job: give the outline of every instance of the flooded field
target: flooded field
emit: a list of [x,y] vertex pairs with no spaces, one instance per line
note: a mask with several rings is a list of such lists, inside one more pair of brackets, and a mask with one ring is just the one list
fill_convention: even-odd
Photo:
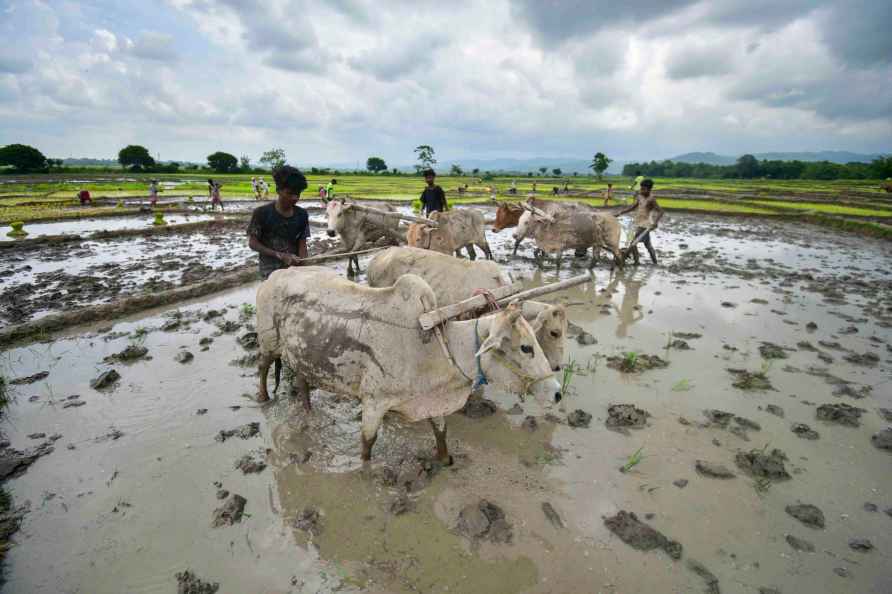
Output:
[[[150,214],[143,216],[130,216],[90,218],[44,223],[30,223],[26,225],[29,238],[33,238],[54,235],[77,235],[88,236],[97,232],[122,230],[127,229],[141,229],[153,227],[154,217]],[[171,214],[163,217],[169,226],[215,219],[214,215],[208,214]]]
[[[892,443],[878,436],[892,420],[892,265],[887,243],[777,221],[672,215],[653,239],[662,261],[611,273],[602,262],[594,283],[548,296],[567,307],[571,324],[566,363],[575,369],[559,409],[547,414],[532,402],[491,390],[448,423],[453,466],[433,463],[430,425],[387,417],[369,467],[359,462],[359,406],[350,400],[314,391],[310,414],[288,398],[287,381],[268,407],[255,404],[254,284],[204,300],[147,312],[109,325],[75,329],[56,339],[4,351],[0,368],[7,379],[49,374],[9,388],[14,398],[2,429],[10,448],[45,452],[22,476],[6,483],[17,503],[31,506],[7,556],[5,592],[175,592],[178,572],[189,571],[226,592],[464,592],[537,593],[590,592],[786,592],[883,593],[892,591]],[[37,291],[36,305],[48,301],[47,274],[112,277],[141,290],[157,282],[183,283],[189,266],[208,266],[212,272],[253,261],[241,230],[188,236],[84,243],[26,254],[4,268],[3,290]],[[497,259],[530,287],[580,273],[586,260],[565,258],[562,270],[535,267],[529,241],[512,260],[510,231],[489,235]],[[95,390],[90,383],[113,368],[120,377]],[[130,268],[136,253],[143,268]]]

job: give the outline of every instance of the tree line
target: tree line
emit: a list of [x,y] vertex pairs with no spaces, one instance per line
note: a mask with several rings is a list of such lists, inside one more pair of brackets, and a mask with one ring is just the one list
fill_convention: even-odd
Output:
[[822,180],[869,179],[884,179],[892,177],[892,156],[879,157],[870,163],[853,162],[842,164],[827,161],[809,162],[794,160],[790,161],[774,160],[759,160],[748,154],[740,157],[735,164],[728,165],[676,162],[669,160],[625,164],[622,171],[622,176],[635,176],[639,174],[654,177],[679,178],[766,179],[777,179],[790,180],[799,179]]

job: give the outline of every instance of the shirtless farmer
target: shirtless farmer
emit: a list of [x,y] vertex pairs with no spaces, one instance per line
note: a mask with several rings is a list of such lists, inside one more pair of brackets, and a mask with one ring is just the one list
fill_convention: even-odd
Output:
[[653,183],[652,179],[644,179],[640,184],[640,188],[634,202],[628,207],[623,209],[617,213],[617,217],[635,211],[634,217],[635,227],[633,243],[622,252],[625,259],[631,253],[634,259],[634,263],[638,266],[640,257],[637,245],[638,241],[643,242],[650,255],[652,262],[657,265],[656,252],[652,245],[650,237],[651,231],[657,229],[659,222],[663,216],[664,212],[652,195]]
[[261,278],[265,280],[273,271],[293,265],[300,265],[300,259],[307,257],[307,238],[311,235],[307,211],[297,205],[301,192],[307,188],[307,179],[298,169],[286,165],[274,171],[273,176],[278,197],[275,201],[255,209],[247,231],[250,249],[259,253],[259,270]]

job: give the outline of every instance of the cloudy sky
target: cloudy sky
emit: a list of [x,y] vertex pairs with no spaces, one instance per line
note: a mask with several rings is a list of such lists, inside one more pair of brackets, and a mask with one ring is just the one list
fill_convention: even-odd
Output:
[[394,165],[413,162],[412,148],[421,143],[433,144],[442,163],[457,158],[532,157],[589,157],[598,150],[620,159],[663,158],[687,151],[742,152],[837,149],[892,153],[892,2],[888,0],[630,0],[622,3],[599,0],[453,0],[449,2],[366,0],[159,0],[146,2],[38,0],[0,0],[0,144],[19,142],[34,145],[50,156],[114,157],[125,144],[143,144],[163,159],[200,161],[216,149],[257,159],[263,150],[281,145],[295,164],[359,162],[378,154]]

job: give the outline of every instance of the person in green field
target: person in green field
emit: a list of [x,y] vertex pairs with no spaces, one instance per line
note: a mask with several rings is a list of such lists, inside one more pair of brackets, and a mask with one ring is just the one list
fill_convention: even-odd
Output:
[[307,240],[310,235],[310,229],[307,211],[297,205],[302,192],[307,188],[306,178],[298,169],[286,165],[274,170],[273,177],[276,185],[277,199],[254,210],[247,231],[249,248],[259,254],[259,271],[261,278],[265,280],[273,271],[291,266],[300,265],[300,260],[307,257]]
[[639,192],[636,194],[634,202],[629,206],[619,211],[616,215],[617,217],[634,211],[634,220],[635,228],[632,242],[623,252],[623,259],[632,254],[635,265],[639,264],[639,252],[637,246],[637,242],[643,242],[649,254],[654,265],[658,264],[656,253],[650,238],[651,232],[657,229],[664,212],[652,194],[653,183],[652,179],[644,179],[640,184]]
[[326,187],[326,199],[329,201],[335,199],[335,191],[334,186],[337,184],[336,179],[332,178]]
[[420,197],[423,216],[427,217],[433,212],[441,212],[449,209],[444,190],[438,185],[434,184],[436,175],[432,169],[428,169],[424,171],[424,175],[426,186]]

